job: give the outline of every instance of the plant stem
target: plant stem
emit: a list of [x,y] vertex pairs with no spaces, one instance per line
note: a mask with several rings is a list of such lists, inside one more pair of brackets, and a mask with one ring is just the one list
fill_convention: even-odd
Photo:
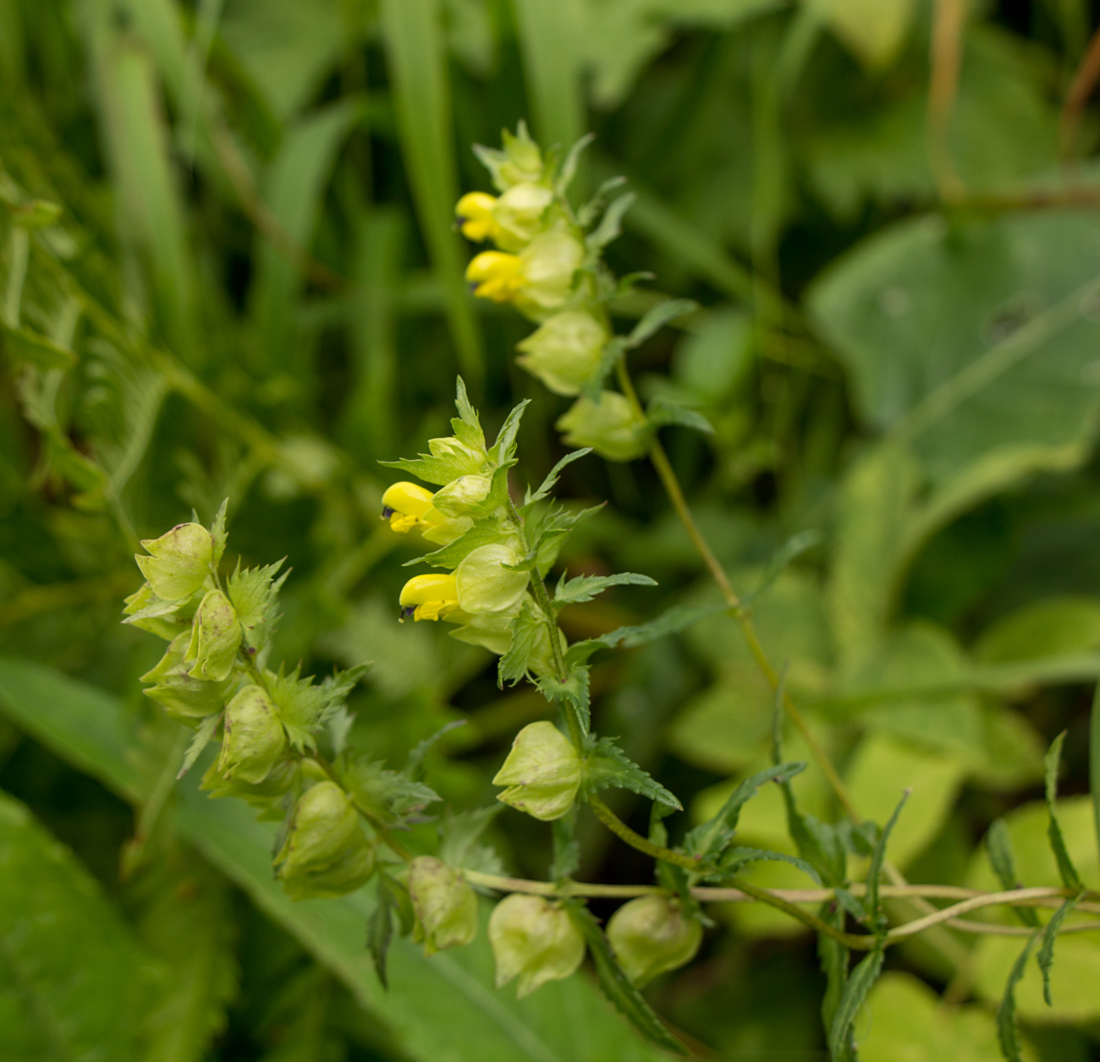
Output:
[[609,829],[632,847],[657,859],[677,865],[696,873],[705,869],[700,860],[657,844],[638,834],[625,823],[597,796],[591,794],[588,798],[588,803],[596,817]]

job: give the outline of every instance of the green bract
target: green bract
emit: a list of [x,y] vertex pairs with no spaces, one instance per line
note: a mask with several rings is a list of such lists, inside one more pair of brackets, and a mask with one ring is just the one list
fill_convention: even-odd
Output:
[[161,661],[141,678],[142,682],[155,684],[144,691],[147,696],[161,704],[169,715],[184,722],[190,722],[221,711],[225,705],[230,685],[228,681],[206,681],[191,674],[194,664],[185,656],[192,636],[189,631],[178,635],[169,645]]
[[195,677],[219,682],[228,677],[233,668],[242,638],[242,630],[233,606],[221,590],[211,590],[203,598],[193,620],[191,636],[185,659],[194,662],[190,674]]
[[457,567],[455,574],[459,603],[462,610],[471,614],[504,612],[514,607],[523,595],[529,583],[529,573],[508,570],[505,565],[517,565],[522,557],[515,549],[503,544],[487,544],[470,552]]
[[493,780],[493,784],[507,786],[497,799],[542,820],[552,820],[564,816],[572,806],[578,792],[582,775],[582,759],[573,744],[549,721],[539,721],[523,728],[516,737],[509,755]]
[[686,964],[695,956],[702,938],[702,927],[698,921],[685,917],[679,902],[663,895],[653,894],[631,900],[618,909],[607,924],[607,936],[623,969],[636,985],[643,986],[659,974]]
[[526,370],[541,380],[550,390],[562,395],[577,395],[599,366],[603,349],[610,338],[604,326],[590,313],[577,310],[565,310],[546,319],[537,330],[517,345],[522,354],[517,360]]
[[150,556],[135,555],[135,560],[157,597],[167,601],[177,601],[189,597],[200,589],[209,573],[213,557],[213,541],[210,532],[199,524],[187,523],[178,525],[164,535],[154,540],[142,540],[141,544]]
[[500,987],[517,977],[517,997],[522,998],[549,981],[567,978],[576,970],[584,958],[585,950],[584,937],[565,910],[541,897],[516,893],[509,895],[498,903],[489,920],[489,936],[496,965],[496,985]]
[[477,930],[477,900],[472,888],[464,879],[459,871],[430,856],[419,856],[409,863],[407,883],[416,918],[417,939],[424,941],[426,954],[469,943],[473,940]]
[[584,260],[584,244],[569,232],[558,230],[544,233],[536,237],[519,255],[519,268],[522,282],[515,300],[517,308],[535,320],[541,320],[551,312],[564,306],[573,291],[575,274]]
[[579,447],[588,446],[607,459],[618,461],[630,461],[645,453],[647,437],[647,425],[644,417],[638,413],[625,396],[615,392],[602,391],[598,404],[585,396],[580,398],[556,423],[558,430],[565,432],[565,443]]

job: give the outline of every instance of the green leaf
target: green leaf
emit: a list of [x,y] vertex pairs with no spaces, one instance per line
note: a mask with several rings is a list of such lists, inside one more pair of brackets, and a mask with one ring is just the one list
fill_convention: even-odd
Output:
[[598,224],[586,238],[585,242],[587,247],[592,251],[600,251],[619,236],[622,230],[622,218],[632,205],[636,197],[633,192],[628,192],[611,201]]
[[177,776],[177,780],[185,775],[195,763],[199,756],[213,738],[222,719],[222,712],[203,718],[198,727],[194,736],[188,746]]
[[1045,797],[1049,813],[1048,836],[1052,851],[1055,857],[1063,884],[1068,888],[1081,888],[1082,883],[1068,851],[1062,830],[1057,818],[1056,805],[1059,766],[1062,746],[1066,735],[1065,730],[1055,738],[1044,760],[1045,772]]
[[797,868],[805,874],[817,885],[821,885],[822,880],[816,869],[806,860],[784,853],[763,849],[747,847],[735,847],[725,850],[720,859],[721,868],[729,876],[735,875],[744,867],[757,862],[784,862]]
[[54,369],[65,370],[71,369],[77,363],[77,356],[70,350],[60,346],[46,337],[38,335],[27,329],[14,327],[0,321],[0,334],[4,338],[3,348],[6,354],[14,361],[28,363],[43,371]]
[[581,576],[566,580],[563,574],[554,594],[554,604],[559,605],[591,601],[599,594],[610,587],[620,585],[633,585],[656,586],[657,582],[648,576],[632,573],[620,573],[610,576]]
[[783,786],[806,768],[806,762],[792,762],[769,767],[743,780],[731,794],[717,814],[709,821],[693,828],[685,839],[685,847],[690,853],[698,855],[703,863],[710,864],[716,862],[723,851],[734,837],[742,808],[766,782],[775,782]]
[[879,886],[888,843],[899,816],[910,795],[911,790],[905,789],[894,811],[879,835],[873,849],[867,875],[865,904],[866,918],[880,932],[885,932],[886,916],[879,908]]
[[418,813],[426,806],[441,799],[434,790],[402,773],[386,769],[380,761],[370,761],[360,756],[343,766],[337,766],[337,773],[357,807],[380,819],[388,825],[400,825],[409,817]]
[[821,532],[814,529],[808,529],[792,535],[770,558],[755,588],[741,599],[743,604],[748,606],[769,589],[782,572],[798,557],[821,544],[825,538]]
[[227,581],[226,592],[233,605],[242,627],[246,644],[257,650],[266,643],[270,636],[271,629],[278,619],[277,600],[279,592],[289,574],[289,569],[276,579],[283,560],[266,566],[242,570],[239,563]]
[[380,21],[390,75],[390,86],[397,116],[402,152],[412,187],[413,198],[433,268],[443,288],[444,305],[462,371],[477,391],[485,376],[484,354],[480,334],[465,284],[458,240],[453,230],[453,210],[458,198],[452,107],[446,51],[442,31],[442,9],[438,0],[382,0],[379,6]]
[[[180,786],[175,827],[250,896],[260,909],[300,941],[324,965],[339,977],[382,1025],[393,1030],[410,1058],[429,1062],[450,1056],[458,1062],[599,1062],[660,1062],[664,1056],[631,1035],[607,1009],[584,977],[553,983],[521,1002],[493,989],[493,963],[483,928],[473,945],[425,959],[419,947],[404,939],[393,941],[387,961],[390,992],[384,993],[363,943],[365,923],[375,908],[374,900],[362,891],[339,899],[295,904],[273,880],[270,859],[276,826],[256,820],[242,801],[208,800],[190,774]],[[128,798],[141,794],[145,779],[129,758],[129,716],[119,699],[26,662],[0,658],[0,710],[60,755]],[[585,1028],[585,1044],[579,1049],[572,1028]],[[450,1017],[445,1023],[438,1020],[444,1010]],[[561,1014],[572,1014],[572,1027]]]
[[375,890],[376,896],[376,906],[367,922],[367,947],[372,959],[377,977],[384,989],[389,990],[387,971],[387,956],[393,937],[393,905],[390,893],[390,889],[385,880],[386,875],[383,871],[378,877]]
[[491,459],[497,462],[507,462],[514,456],[514,447],[515,441],[525,409],[530,403],[530,399],[525,399],[511,409],[505,420],[489,453]]
[[1040,949],[1037,955],[1037,960],[1042,973],[1044,1000],[1048,1006],[1053,1006],[1053,998],[1051,993],[1050,976],[1053,963],[1055,942],[1059,931],[1067,916],[1079,902],[1083,895],[1083,891],[1068,899],[1059,907],[1045,927],[1042,936]]
[[583,662],[599,649],[617,647],[632,648],[686,629],[702,619],[728,609],[725,604],[717,603],[712,605],[695,607],[675,606],[654,619],[644,624],[619,628],[598,638],[575,643],[571,645],[566,655],[566,663]]
[[[986,838],[986,850],[990,863],[1004,890],[1013,890],[1022,886],[1015,871],[1011,839],[1007,826],[1003,818],[998,818],[990,825]],[[1037,912],[1031,907],[1018,907],[1013,910],[1025,925],[1037,928],[1040,924]]]
[[5,1057],[37,1062],[131,1062],[138,1058],[136,1040],[140,1027],[134,1016],[143,1014],[152,999],[151,987],[154,965],[94,879],[69,852],[35,821],[28,809],[10,797],[0,793],[0,994],[5,1000],[5,1020],[0,1029],[0,1049]]
[[280,719],[293,746],[300,751],[306,748],[316,749],[314,734],[325,724],[332,713],[343,704],[348,694],[368,670],[369,665],[362,665],[343,671],[337,671],[317,685],[312,677],[300,678],[300,665],[289,674],[266,671],[264,676],[269,695],[278,710]]
[[1091,708],[1089,750],[1089,769],[1090,789],[1098,856],[1100,856],[1100,684],[1098,684]]
[[699,412],[663,396],[657,396],[649,404],[646,411],[647,422],[653,427],[659,427],[667,425],[679,425],[709,435],[715,434],[713,426],[707,418]]
[[563,682],[554,676],[544,676],[537,679],[535,684],[548,700],[566,705],[574,714],[581,728],[582,733],[587,735],[590,724],[590,675],[588,666],[570,663],[567,659],[569,669],[567,679]]
[[528,600],[524,600],[520,610],[511,626],[512,640],[509,649],[498,661],[498,685],[501,689],[507,681],[513,686],[527,675],[531,656],[537,643],[540,632],[545,629],[545,622],[540,614],[536,616],[533,604]]
[[[820,934],[818,938],[818,951],[821,968],[826,977],[826,990],[822,998],[821,1009],[822,1022],[826,1030],[830,1030],[834,1024],[848,979],[849,950],[827,934]],[[854,1045],[850,1026],[839,1053],[830,1052],[831,1062],[854,1062]],[[836,928],[843,930],[846,916],[844,907],[838,905],[833,908],[826,907],[822,912],[823,919]]]
[[831,1058],[838,1060],[849,1056],[853,1025],[858,1013],[882,968],[884,957],[884,948],[880,945],[871,950],[856,966],[847,978],[828,1032],[828,1044]]
[[584,784],[588,792],[597,792],[607,787],[623,788],[676,810],[683,810],[680,801],[670,792],[630,759],[615,743],[613,739],[605,737],[598,740],[586,757],[584,771]]
[[227,544],[227,531],[226,524],[229,499],[225,498],[221,504],[211,525],[211,533],[213,542],[212,557],[212,565],[216,570],[220,563]]
[[506,536],[502,531],[491,523],[477,523],[452,542],[441,548],[404,563],[406,567],[421,563],[427,563],[433,566],[454,569],[471,552],[482,545],[500,543]]
[[674,299],[661,302],[647,310],[626,338],[626,349],[633,349],[639,346],[670,322],[699,311],[699,304],[689,299]]
[[590,912],[577,901],[566,901],[571,916],[583,933],[594,961],[600,987],[614,1007],[646,1036],[662,1047],[680,1054],[687,1054],[682,1044],[674,1038],[621,968],[604,934]]
[[1016,1020],[1016,1011],[1015,990],[1025,971],[1027,963],[1039,933],[1037,933],[1031,936],[1013,966],[1006,984],[1003,998],[996,1015],[998,1040],[1006,1062],[1023,1062],[1022,1051]]
[[566,815],[552,821],[553,856],[549,872],[550,878],[556,882],[562,882],[571,877],[579,869],[581,856],[580,844],[575,835],[576,827],[576,807],[574,806]]
[[568,453],[555,464],[533,495],[529,490],[524,501],[523,511],[526,512],[528,507],[542,500],[548,496],[557,482],[562,471],[571,463],[592,452],[590,447],[585,447]]
[[493,874],[504,874],[504,868],[500,857],[492,847],[480,841],[483,833],[503,809],[504,805],[497,803],[487,807],[455,814],[446,812],[442,825],[439,858],[449,866]]

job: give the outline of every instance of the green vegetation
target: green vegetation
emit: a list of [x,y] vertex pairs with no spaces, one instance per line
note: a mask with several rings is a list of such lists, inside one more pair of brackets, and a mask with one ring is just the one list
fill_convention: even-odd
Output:
[[0,1059],[16,1062],[640,1061],[674,1057],[1085,1062],[1100,1047],[1100,581],[1100,467],[1100,190],[1093,161],[1100,40],[1083,0],[65,0],[0,0]]

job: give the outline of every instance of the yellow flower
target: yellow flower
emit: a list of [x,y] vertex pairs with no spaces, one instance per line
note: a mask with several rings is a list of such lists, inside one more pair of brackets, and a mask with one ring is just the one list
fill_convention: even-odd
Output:
[[451,574],[432,574],[416,575],[406,583],[401,592],[399,602],[402,607],[402,619],[411,615],[414,621],[427,620],[439,620],[460,609],[455,575]]
[[470,263],[466,272],[466,278],[474,287],[474,294],[479,297],[486,298],[502,303],[511,301],[519,292],[523,284],[522,267],[521,258],[517,255],[495,251],[486,251],[476,256]]
[[497,202],[496,197],[480,192],[471,192],[461,197],[455,208],[460,230],[465,237],[475,242],[482,242],[490,238],[496,240],[500,233],[500,228],[493,216],[493,208]]
[[414,529],[421,530],[427,540],[441,544],[447,544],[461,535],[471,524],[467,518],[446,516],[435,507],[435,494],[418,485],[403,481],[391,485],[382,496],[383,518],[388,520],[392,529],[399,533],[407,533]]

